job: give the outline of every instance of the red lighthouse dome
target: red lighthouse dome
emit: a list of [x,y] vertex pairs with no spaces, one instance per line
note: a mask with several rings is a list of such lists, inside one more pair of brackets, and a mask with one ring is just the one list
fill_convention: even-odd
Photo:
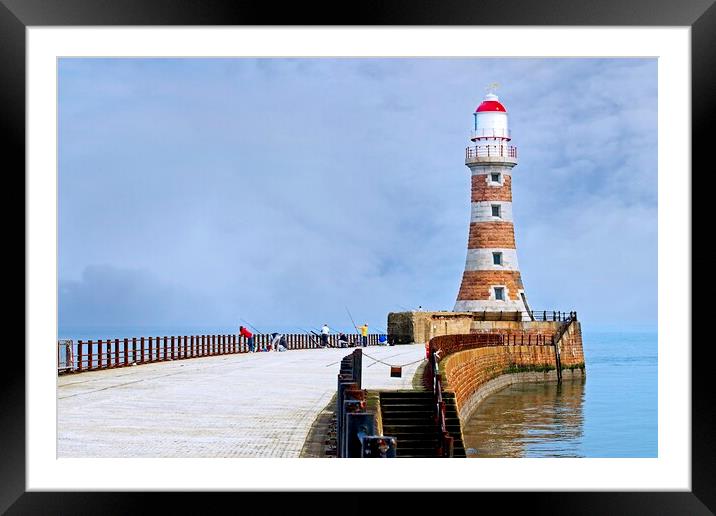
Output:
[[493,94],[487,94],[485,99],[477,108],[475,112],[477,113],[484,112],[502,112],[507,113],[505,108],[497,99],[499,98]]

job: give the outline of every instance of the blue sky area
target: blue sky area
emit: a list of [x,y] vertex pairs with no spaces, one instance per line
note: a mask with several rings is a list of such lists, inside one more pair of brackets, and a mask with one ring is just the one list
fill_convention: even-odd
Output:
[[649,59],[72,59],[59,62],[59,329],[96,327],[135,328],[144,326],[234,328],[242,317],[261,329],[319,326],[350,327],[346,305],[358,322],[385,329],[387,312],[422,307],[452,310],[464,267],[470,210],[470,175],[463,162],[473,115],[490,82],[500,82],[499,97],[508,109],[514,143],[521,159],[513,174],[513,207],[518,254],[527,296],[534,309],[578,310],[584,325],[594,329],[655,329],[657,317],[657,60]]

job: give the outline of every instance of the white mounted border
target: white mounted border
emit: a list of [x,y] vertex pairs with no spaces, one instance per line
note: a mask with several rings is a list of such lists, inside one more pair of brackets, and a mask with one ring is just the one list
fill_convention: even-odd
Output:
[[[26,354],[27,490],[300,490],[321,488],[331,490],[412,490],[438,489],[461,490],[690,490],[691,415],[690,380],[690,295],[666,296],[690,283],[690,169],[690,28],[573,27],[329,28],[220,27],[210,28],[153,27],[117,28],[28,27],[27,32],[27,269]],[[371,461],[300,459],[56,459],[55,355],[46,349],[54,349],[57,324],[57,232],[56,63],[59,56],[323,56],[600,57],[659,57],[658,142],[670,142],[658,149],[659,177],[659,313],[669,317],[659,317],[658,416],[658,459],[522,459],[458,460],[444,464],[449,474],[425,475],[435,462],[430,459]]]

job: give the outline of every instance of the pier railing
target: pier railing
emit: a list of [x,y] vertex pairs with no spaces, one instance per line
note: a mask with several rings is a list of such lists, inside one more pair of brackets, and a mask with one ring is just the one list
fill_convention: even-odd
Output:
[[542,321],[547,322],[551,321],[556,322],[570,322],[577,319],[577,312],[575,311],[564,312],[560,311],[553,311],[544,310],[540,311],[531,311],[527,312],[532,320],[537,321]]
[[[57,353],[58,373],[79,372],[122,367],[159,362],[249,352],[248,340],[236,334],[159,336],[87,340],[58,340]],[[287,350],[315,349],[323,347],[319,335],[310,333],[284,334]],[[273,334],[254,334],[255,351],[272,351]],[[383,334],[370,334],[367,339],[369,346],[379,345]],[[360,335],[348,335],[348,347],[361,346]],[[337,335],[328,335],[328,347],[341,347]]]
[[521,321],[526,322],[530,321],[547,322],[567,322],[573,319],[576,320],[577,314],[573,311],[567,312],[550,310],[512,311],[488,311],[479,311],[471,312],[474,320],[489,321]]
[[434,402],[434,418],[436,426],[437,440],[437,453],[438,457],[444,457],[448,458],[453,456],[454,437],[449,434],[446,423],[446,409],[443,397],[442,381],[439,372],[439,368],[438,357],[434,351],[430,353],[429,363],[431,371]]
[[[426,344],[428,357],[432,353],[436,353],[439,361],[451,354],[477,348],[499,346],[554,346],[562,338],[560,334],[531,333],[526,331],[518,331],[513,333],[481,333],[446,335],[434,337]],[[567,326],[565,323],[562,327]]]

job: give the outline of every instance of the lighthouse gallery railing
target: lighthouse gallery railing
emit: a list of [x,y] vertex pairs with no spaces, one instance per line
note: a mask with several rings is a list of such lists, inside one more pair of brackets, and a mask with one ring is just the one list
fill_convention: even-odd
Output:
[[517,149],[515,146],[505,145],[492,145],[486,144],[482,145],[470,146],[466,148],[466,159],[469,159],[483,157],[503,157],[517,159]]

